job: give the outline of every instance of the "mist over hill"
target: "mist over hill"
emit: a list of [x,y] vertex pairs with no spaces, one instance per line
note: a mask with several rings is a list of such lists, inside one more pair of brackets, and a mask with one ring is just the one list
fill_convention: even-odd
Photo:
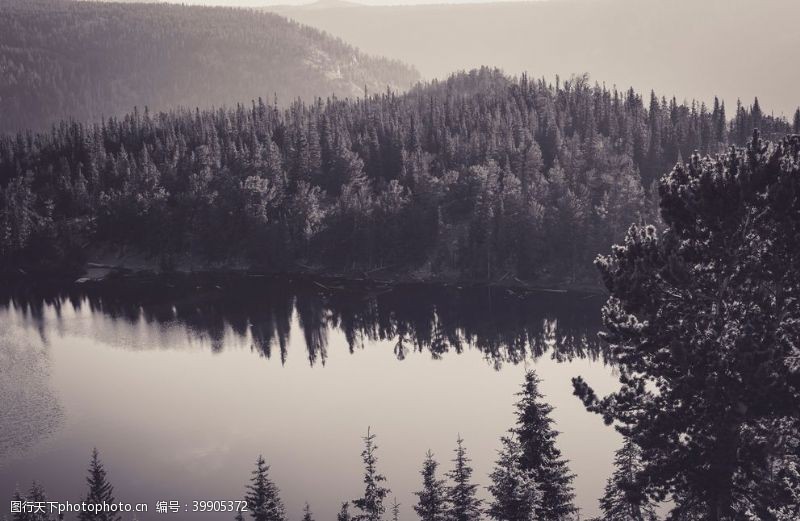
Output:
[[487,65],[499,67],[514,75],[526,70],[534,77],[567,77],[588,72],[592,80],[608,84],[676,95],[680,99],[699,99],[708,102],[717,94],[733,108],[738,97],[749,105],[757,95],[761,104],[789,117],[800,102],[796,87],[800,79],[800,69],[796,65],[800,34],[795,27],[800,16],[800,2],[789,0],[709,0],[705,1],[623,0],[556,0],[531,2],[311,9],[307,6],[267,8],[336,35],[363,50],[414,64],[426,78],[443,78],[453,71]]
[[371,92],[406,88],[418,80],[418,72],[400,62],[369,56],[336,38],[271,13],[243,9],[162,4],[134,4],[56,0],[0,0],[0,133],[30,128],[40,130],[65,117],[85,122],[124,113],[136,106],[159,110],[177,107],[210,107],[276,96],[282,106],[295,99],[329,95],[350,96],[362,94],[366,85]]

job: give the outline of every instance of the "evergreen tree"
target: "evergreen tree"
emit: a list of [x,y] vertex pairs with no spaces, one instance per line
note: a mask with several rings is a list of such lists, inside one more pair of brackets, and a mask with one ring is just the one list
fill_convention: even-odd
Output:
[[393,500],[391,507],[392,521],[399,521],[400,505],[398,502],[396,497],[394,497]]
[[755,97],[753,105],[751,109],[751,119],[753,128],[760,129],[762,122],[762,111],[759,102],[758,97]]
[[494,469],[490,475],[491,485],[487,488],[493,497],[488,507],[487,512],[490,517],[497,521],[548,521],[553,518],[543,517],[538,513],[541,509],[543,494],[540,486],[531,470],[523,468],[524,451],[520,443],[511,435],[502,438],[502,449],[498,452],[499,456]]
[[0,208],[0,252],[5,257],[19,252],[26,247],[35,231],[36,221],[40,219],[35,210],[35,197],[32,191],[33,174],[13,178],[0,194],[4,199]]
[[473,469],[469,464],[471,460],[467,457],[466,450],[463,444],[463,439],[459,436],[457,440],[456,456],[454,460],[454,468],[447,474],[452,484],[447,490],[447,500],[449,504],[448,521],[478,521],[481,516],[481,506],[482,502],[477,496],[477,485],[471,482]]
[[273,481],[269,477],[269,468],[261,454],[257,460],[245,497],[251,517],[256,521],[286,521],[285,509],[280,496],[280,491]]
[[800,373],[792,362],[798,355],[796,339],[800,337],[800,274],[796,260],[800,254],[800,199],[794,195],[800,190],[800,137],[791,137],[773,145],[762,141],[757,132],[746,149],[732,149],[727,155],[714,158],[694,156],[687,165],[679,165],[661,180],[659,189],[664,230],[659,234],[650,226],[632,226],[623,245],[615,247],[612,254],[599,258],[597,263],[611,296],[603,309],[605,328],[603,338],[620,372],[621,390],[600,399],[580,377],[574,380],[575,390],[589,410],[601,413],[607,423],[616,422],[644,453],[640,478],[655,501],[672,496],[681,499],[676,505],[694,509],[704,519],[715,521],[741,519],[747,509],[766,519],[782,488],[775,480],[772,462],[782,451],[773,426],[784,418],[796,418],[800,387]]
[[[115,503],[115,499],[113,495],[113,487],[107,478],[107,473],[99,458],[99,453],[95,447],[92,451],[91,461],[88,472],[87,482],[89,489],[84,501],[95,505],[104,503],[111,504]],[[121,521],[122,518],[120,514],[115,512],[96,512],[81,511],[78,516],[78,521]]]
[[605,487],[605,492],[599,503],[603,513],[602,521],[655,521],[657,517],[653,506],[647,497],[639,480],[639,474],[642,468],[641,451],[630,439],[626,438],[622,447],[615,454],[614,464],[615,468]]
[[360,510],[360,514],[353,517],[357,521],[380,521],[385,513],[386,509],[384,501],[390,492],[390,489],[382,485],[387,479],[377,471],[377,458],[375,453],[377,449],[374,441],[376,436],[368,429],[367,434],[363,439],[365,444],[365,448],[362,452],[362,459],[364,466],[364,482],[365,488],[363,497],[353,500],[353,504]]
[[45,504],[44,510],[40,512],[33,512],[28,515],[27,521],[52,521],[56,517],[50,513],[50,506],[46,504],[48,500],[43,487],[39,482],[33,481],[27,497],[27,501],[41,504]]
[[797,134],[798,133],[800,133],[800,108],[798,108],[794,114],[793,123],[793,132]]
[[351,521],[352,517],[349,511],[349,502],[343,502],[340,509],[339,513],[337,515],[337,521]]
[[308,502],[306,502],[304,508],[303,514],[302,521],[314,521],[310,506]]
[[[14,513],[11,518],[11,521],[54,521],[57,517],[50,514],[50,506],[47,504],[48,500],[41,484],[35,481],[31,485],[31,486],[26,496],[23,498],[17,489],[13,496],[13,501],[27,502],[28,508],[23,508],[21,512]],[[40,512],[38,507],[43,505],[43,508]],[[38,506],[31,507],[34,503]]]
[[[11,519],[13,521],[29,521],[30,514],[22,508],[23,511],[14,513]],[[21,503],[26,500],[20,493],[19,489],[16,489],[12,498],[12,500]]]
[[414,505],[414,509],[422,521],[445,521],[448,510],[445,480],[437,478],[436,473],[438,463],[434,458],[432,452],[429,450],[426,455],[421,472],[422,480],[422,490],[414,493],[418,498],[418,503]]
[[526,372],[525,381],[516,406],[517,421],[511,432],[520,445],[522,453],[521,468],[531,472],[542,492],[542,498],[536,513],[538,518],[556,521],[569,518],[576,510],[573,503],[574,495],[571,484],[574,478],[555,443],[558,432],[552,428],[553,419],[549,416],[553,408],[543,401],[543,397],[538,388],[540,381],[533,370]]

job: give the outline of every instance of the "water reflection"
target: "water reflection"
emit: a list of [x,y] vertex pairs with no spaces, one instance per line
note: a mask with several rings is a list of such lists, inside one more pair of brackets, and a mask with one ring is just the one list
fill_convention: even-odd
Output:
[[[435,359],[448,352],[461,353],[467,348],[477,349],[497,369],[504,363],[516,364],[528,357],[537,358],[548,352],[557,361],[571,360],[576,357],[596,360],[603,355],[595,334],[599,326],[600,297],[553,293],[531,293],[513,289],[440,287],[417,285],[390,287],[370,285],[342,286],[337,283],[260,277],[229,277],[194,276],[177,278],[125,279],[71,286],[67,289],[20,287],[8,289],[0,295],[0,306],[13,309],[38,329],[46,341],[46,314],[51,312],[59,323],[65,313],[79,313],[87,307],[90,315],[102,314],[116,321],[138,324],[176,325],[207,341],[213,351],[223,351],[227,332],[231,332],[265,358],[279,357],[282,363],[286,362],[293,315],[297,318],[304,340],[309,363],[324,365],[328,357],[328,337],[332,330],[341,330],[351,353],[377,341],[391,341],[395,357],[402,360],[412,351],[427,352]],[[151,343],[138,343],[127,347],[144,349],[155,345]],[[167,348],[171,344],[167,338],[155,343]]]
[[[0,370],[0,408],[17,405],[14,423],[0,422],[0,439],[21,450],[14,456],[0,454],[0,500],[6,501],[17,487],[26,488],[33,479],[42,481],[51,498],[77,501],[85,492],[85,468],[93,445],[100,449],[119,500],[151,503],[157,500],[239,499],[257,454],[265,454],[292,518],[298,520],[306,500],[320,519],[334,519],[342,501],[356,497],[361,487],[361,437],[369,425],[379,434],[381,469],[402,506],[401,519],[413,519],[421,458],[431,448],[446,466],[458,434],[466,439],[483,499],[501,434],[513,423],[513,402],[526,368],[535,365],[560,434],[558,443],[577,476],[574,486],[583,515],[594,515],[620,436],[585,408],[573,395],[570,377],[581,375],[595,383],[600,394],[613,391],[618,385],[595,340],[601,298],[480,288],[338,286],[334,283],[229,277],[193,277],[176,279],[120,280],[65,289],[21,287],[6,289],[0,299],[0,361],[9,360]],[[27,356],[38,370],[23,376],[17,366]],[[196,519],[191,513],[170,514],[177,521]],[[20,407],[22,394],[36,398]],[[142,521],[159,517],[140,515]]]

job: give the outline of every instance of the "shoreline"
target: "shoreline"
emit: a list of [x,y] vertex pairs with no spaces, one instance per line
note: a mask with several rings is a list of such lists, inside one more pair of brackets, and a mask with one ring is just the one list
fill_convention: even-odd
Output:
[[507,276],[494,280],[478,279],[461,279],[444,276],[422,276],[412,273],[393,272],[380,276],[377,272],[388,272],[387,268],[374,269],[370,272],[355,270],[348,272],[330,271],[302,266],[288,270],[269,270],[239,265],[213,265],[165,270],[151,263],[125,262],[112,263],[91,261],[84,264],[83,270],[43,271],[29,272],[21,268],[0,273],[0,281],[10,281],[12,285],[64,288],[126,281],[132,283],[160,280],[169,281],[199,279],[215,281],[230,278],[240,278],[297,280],[316,285],[326,291],[383,290],[405,286],[421,286],[459,289],[491,288],[528,293],[575,295],[587,297],[606,295],[601,285],[586,282],[574,283],[534,283]]

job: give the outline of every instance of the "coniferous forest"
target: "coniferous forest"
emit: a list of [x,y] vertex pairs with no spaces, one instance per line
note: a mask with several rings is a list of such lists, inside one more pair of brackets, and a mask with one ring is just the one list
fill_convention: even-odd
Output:
[[654,182],[677,162],[692,155],[724,152],[730,144],[744,144],[755,126],[767,137],[784,135],[798,125],[766,115],[756,99],[751,106],[728,107],[716,100],[712,106],[592,85],[583,76],[552,83],[523,76],[516,79],[486,68],[417,87],[402,95],[390,91],[363,98],[332,98],[296,103],[285,110],[261,99],[229,109],[151,112],[146,108],[90,125],[66,121],[43,133],[20,133],[0,140],[1,249],[4,268],[80,270],[94,246],[139,251],[163,269],[191,266],[241,266],[279,272],[312,269],[328,273],[399,274],[423,280],[484,280],[560,285],[597,283],[592,258],[623,237],[630,223],[659,221]]

